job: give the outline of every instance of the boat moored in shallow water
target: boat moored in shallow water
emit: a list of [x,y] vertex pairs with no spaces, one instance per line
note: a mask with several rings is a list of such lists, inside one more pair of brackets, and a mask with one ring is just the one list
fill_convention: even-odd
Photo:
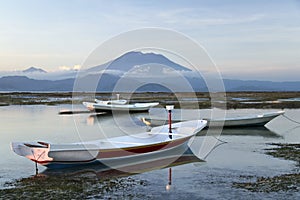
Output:
[[158,102],[144,103],[138,103],[128,104],[126,100],[114,100],[102,101],[95,99],[95,102],[83,102],[83,105],[87,107],[90,111],[103,112],[121,111],[136,112],[140,112],[147,111],[151,108],[156,106],[160,104]]
[[[263,126],[269,122],[273,119],[285,113],[285,111],[274,111],[276,112],[271,112],[259,114],[252,114],[241,116],[228,117],[220,118],[209,118],[203,117],[204,120],[207,120],[208,123],[207,126],[212,127],[244,127],[259,126]],[[145,123],[146,123],[150,126],[159,126],[167,123],[167,120],[159,116],[153,116],[149,117],[142,117],[141,120]],[[174,117],[172,120],[174,122],[179,122],[189,120],[193,120],[191,119],[178,118]]]
[[207,121],[203,120],[192,120],[194,121],[189,121],[172,124],[171,134],[168,125],[161,126],[153,128],[150,132],[143,132],[138,134],[122,136],[78,143],[60,144],[55,144],[43,142],[12,142],[11,147],[14,152],[48,168],[58,168],[69,167],[83,164],[87,164],[99,161],[108,164],[115,162],[117,160],[118,162],[122,161],[126,163],[128,159],[132,159],[136,157],[141,157],[157,155],[158,157],[161,152],[172,151],[177,148],[187,149],[189,140],[199,132],[206,126]]

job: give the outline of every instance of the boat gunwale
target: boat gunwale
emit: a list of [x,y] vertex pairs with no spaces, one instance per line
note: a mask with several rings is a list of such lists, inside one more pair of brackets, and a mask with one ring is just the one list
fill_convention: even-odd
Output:
[[[154,146],[162,145],[164,144],[168,145],[167,144],[181,140],[189,139],[195,135],[193,134],[189,134],[184,137],[180,137],[175,139],[170,139],[166,141],[162,141],[154,143],[143,144],[138,146],[119,147],[111,148],[105,148],[101,149],[100,145],[99,148],[92,148],[72,149],[51,149],[50,147],[50,152],[70,151],[98,151],[96,150],[103,151],[113,151],[116,149],[121,149],[126,150],[144,148]],[[83,146],[87,145],[91,145],[91,143],[83,144],[85,143],[78,143],[78,145],[82,145]],[[100,141],[98,142],[115,143],[112,141],[108,141]],[[58,144],[61,145],[69,145],[67,144]],[[72,145],[77,145],[75,144],[69,144]],[[50,145],[52,146],[51,143]]]

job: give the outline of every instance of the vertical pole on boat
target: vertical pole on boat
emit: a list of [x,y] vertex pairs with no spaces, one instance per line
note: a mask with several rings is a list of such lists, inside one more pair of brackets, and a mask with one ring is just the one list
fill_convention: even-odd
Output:
[[169,120],[169,133],[172,133],[172,129],[171,125],[172,123],[171,110],[167,111],[169,112],[168,116]]
[[44,155],[42,154],[37,158],[35,156],[33,149],[31,149],[31,152],[34,158],[35,166],[35,171],[37,176],[38,174],[38,168],[37,163],[38,159],[42,156],[41,155]]
[[166,189],[168,192],[171,188],[172,180],[172,168],[169,168],[169,172],[168,176],[169,174],[168,179],[168,184],[166,185]]
[[171,116],[172,112],[173,108],[174,110],[174,105],[167,105],[166,108],[168,111],[168,117],[169,131],[169,138],[172,139],[172,133],[171,135],[172,131],[172,125],[171,127],[172,121],[172,114]]
[[35,170],[37,176],[38,174],[38,170],[37,161],[35,161]]

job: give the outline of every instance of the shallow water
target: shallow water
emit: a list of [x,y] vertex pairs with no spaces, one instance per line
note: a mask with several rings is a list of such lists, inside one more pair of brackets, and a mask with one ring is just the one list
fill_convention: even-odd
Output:
[[[172,183],[171,190],[167,191],[166,186],[169,180],[169,168],[159,170],[159,166],[148,169],[143,173],[133,175],[117,173],[117,177],[122,176],[123,178],[117,178],[124,186],[115,193],[106,193],[103,199],[120,195],[126,198],[135,197],[139,198],[178,199],[202,198],[207,199],[275,199],[287,199],[299,199],[299,192],[255,193],[232,187],[232,183],[254,180],[253,176],[273,176],[292,172],[295,168],[295,162],[278,159],[264,154],[264,149],[270,147],[266,143],[279,142],[300,143],[300,125],[281,116],[268,123],[266,128],[251,128],[225,129],[219,139],[225,142],[212,150],[205,158],[206,162],[193,162],[172,167]],[[35,173],[34,163],[22,157],[15,155],[10,149],[10,141],[50,141],[54,143],[74,142],[135,133],[148,129],[138,120],[142,114],[131,115],[123,115],[113,118],[109,116],[97,116],[89,114],[63,115],[57,115],[61,109],[68,109],[85,110],[81,105],[76,105],[74,109],[71,105],[48,106],[41,105],[17,106],[0,107],[1,126],[0,131],[0,154],[1,158],[0,165],[0,188],[6,187],[5,182],[30,177]],[[286,116],[296,121],[300,121],[300,109],[294,109],[286,111]],[[191,148],[197,155],[200,145],[203,141],[203,136],[197,136],[192,144]],[[253,113],[269,112],[270,110],[245,109],[241,110],[232,110],[228,112]],[[105,173],[106,178],[116,173],[109,171]],[[43,172],[45,168],[39,165],[39,171]],[[146,184],[131,184],[136,181]],[[97,174],[104,177],[103,173]],[[125,180],[133,180],[123,182],[125,176]]]

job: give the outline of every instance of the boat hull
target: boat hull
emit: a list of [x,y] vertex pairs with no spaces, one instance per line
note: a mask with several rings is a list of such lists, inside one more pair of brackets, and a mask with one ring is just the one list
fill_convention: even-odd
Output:
[[87,102],[83,102],[83,105],[87,107],[88,110],[98,112],[111,112],[115,111],[120,112],[143,112],[147,111],[151,108],[156,106],[160,104],[158,102],[146,103],[142,103],[126,104],[122,103],[118,104],[114,103],[109,104],[105,101],[98,101],[95,103]]
[[109,112],[107,113],[116,112],[128,112],[132,113],[137,112],[135,113],[142,112],[147,112],[150,108],[151,107],[143,108],[134,109],[122,108],[114,108],[100,107],[96,107],[91,111],[94,111],[98,113],[101,112]]
[[224,120],[217,120],[219,119],[213,120],[215,119],[208,120],[208,126],[211,127],[218,127],[222,126],[227,127],[244,127],[259,126],[263,126],[275,118],[285,113],[283,112],[285,111],[278,111],[278,112],[263,114],[254,116],[246,117],[248,116],[242,117],[232,118],[228,118]]
[[87,166],[97,164],[97,165],[102,164],[109,167],[110,168],[120,168],[128,165],[129,162],[132,165],[134,165],[142,163],[146,161],[154,161],[158,159],[158,158],[171,153],[174,154],[174,151],[178,157],[184,153],[188,148],[188,140],[181,144],[176,146],[156,151],[152,151],[147,153],[137,154],[133,154],[129,156],[110,157],[104,158],[100,156],[101,155],[101,151],[99,152],[99,156],[95,159],[83,161],[75,161],[71,162],[59,161],[61,162],[53,161],[45,163],[39,163],[46,167],[50,169],[59,169],[66,168],[83,166]]
[[143,112],[147,111],[151,108],[158,105],[160,103],[139,103],[135,104],[117,105],[106,105],[94,104],[94,110],[97,112],[114,112],[112,111],[121,112]]
[[[260,115],[250,116],[232,118],[216,119],[204,119],[208,122],[207,126],[210,127],[244,127],[259,126],[263,126],[275,118],[285,113],[283,112],[285,111],[279,111],[277,112],[269,113]],[[144,118],[145,120],[150,122],[152,126],[159,126],[167,123],[168,121],[163,119],[157,118],[153,117],[155,118]],[[178,120],[180,119],[172,119],[172,122],[177,123],[182,121],[186,121],[184,119]]]
[[208,126],[211,127],[218,127],[222,126],[227,127],[240,127],[257,126],[263,126],[269,122],[277,116],[274,116],[270,117],[257,118],[245,119],[231,119],[223,121],[219,120],[209,120],[208,122]]

